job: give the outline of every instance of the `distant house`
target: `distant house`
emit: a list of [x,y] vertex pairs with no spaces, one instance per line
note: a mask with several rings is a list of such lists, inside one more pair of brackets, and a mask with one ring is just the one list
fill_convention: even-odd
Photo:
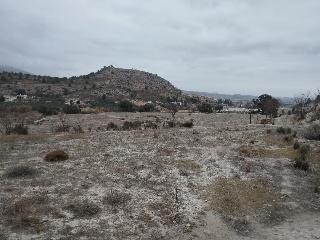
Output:
[[27,99],[27,95],[22,95],[20,94],[15,97],[18,99]]

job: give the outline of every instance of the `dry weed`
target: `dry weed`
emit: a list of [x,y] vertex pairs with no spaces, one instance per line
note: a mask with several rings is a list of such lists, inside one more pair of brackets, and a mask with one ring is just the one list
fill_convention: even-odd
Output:
[[175,165],[179,168],[183,170],[197,171],[200,170],[201,166],[197,163],[193,161],[187,160],[174,160],[173,163]]
[[296,157],[297,156],[297,152],[294,149],[290,148],[268,149],[262,148],[261,147],[257,148],[256,148],[249,146],[243,146],[245,145],[238,147],[238,150],[242,156],[248,157],[269,158],[280,157],[284,157],[292,159]]
[[48,134],[31,134],[27,135],[2,135],[0,139],[0,143],[6,144],[4,143],[10,144],[20,142],[42,142],[48,139],[51,136]]
[[211,208],[214,210],[224,214],[230,215],[247,214],[252,213],[267,204],[272,204],[278,201],[279,197],[277,193],[271,188],[260,183],[255,181],[235,179],[220,179],[208,188],[208,197],[210,201]]
[[67,153],[63,150],[55,150],[50,152],[45,156],[44,160],[47,161],[52,162],[56,161],[60,161],[67,160],[69,157]]
[[288,139],[280,135],[263,135],[265,136],[261,136],[260,139],[261,140],[268,146],[286,147],[292,145],[292,139],[289,141],[285,139]]

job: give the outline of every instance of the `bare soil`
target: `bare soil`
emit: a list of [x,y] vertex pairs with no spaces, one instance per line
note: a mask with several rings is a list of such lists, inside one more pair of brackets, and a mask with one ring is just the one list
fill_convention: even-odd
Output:
[[[320,194],[315,191],[315,180],[319,177],[320,149],[319,141],[304,140],[303,134],[309,122],[294,122],[291,116],[282,116],[276,119],[274,125],[264,125],[259,123],[263,116],[257,115],[253,117],[253,122],[249,125],[249,114],[220,114],[176,113],[176,121],[181,123],[192,120],[194,124],[193,128],[176,127],[170,128],[164,126],[165,121],[170,117],[170,113],[102,113],[82,115],[66,115],[66,121],[72,126],[81,126],[85,133],[60,133],[51,131],[62,122],[58,116],[49,117],[39,125],[29,125],[29,135],[0,135],[0,239],[268,239],[320,239]],[[292,146],[294,141],[311,146],[310,170],[306,171],[293,168],[293,157],[296,153]],[[107,129],[110,121],[121,127],[125,121],[149,121],[158,125],[158,129],[113,130]],[[64,150],[69,156],[67,160],[49,162],[44,160],[46,154],[55,150]],[[296,136],[286,140],[276,130],[279,126],[290,127]]]

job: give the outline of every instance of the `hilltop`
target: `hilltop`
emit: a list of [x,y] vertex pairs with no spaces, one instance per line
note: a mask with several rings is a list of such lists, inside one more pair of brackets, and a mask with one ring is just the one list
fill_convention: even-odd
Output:
[[34,75],[14,72],[2,72],[0,84],[1,88],[0,95],[9,95],[26,94],[31,96],[54,95],[60,95],[67,96],[72,98],[87,99],[95,100],[104,95],[111,100],[119,100],[124,99],[150,101],[162,100],[167,98],[174,99],[181,97],[181,91],[175,87],[168,81],[154,74],[138,70],[129,69],[116,68],[112,66],[104,67],[96,72],[92,72],[86,75],[59,78],[58,77]]

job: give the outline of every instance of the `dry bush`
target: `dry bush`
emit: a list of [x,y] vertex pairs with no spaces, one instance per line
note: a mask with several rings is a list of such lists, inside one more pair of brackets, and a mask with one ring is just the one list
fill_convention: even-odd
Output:
[[75,216],[82,218],[91,217],[97,214],[101,211],[100,207],[98,206],[94,203],[86,201],[82,202],[73,202],[67,205],[66,208],[67,209],[71,211]]
[[310,122],[313,122],[317,120],[320,120],[320,111],[316,111],[318,112],[313,112],[310,118]]
[[47,161],[51,162],[58,161],[63,161],[69,159],[69,155],[63,150],[55,150],[50,152],[45,156],[44,160]]
[[320,124],[314,124],[310,126],[309,126],[306,130],[304,135],[306,139],[311,140],[320,140]]
[[210,186],[208,190],[208,196],[212,209],[221,213],[228,215],[232,215],[247,214],[252,213],[261,208],[266,204],[272,204],[276,202],[280,199],[278,194],[272,188],[255,181],[235,179],[220,179]]
[[33,176],[35,172],[35,171],[32,167],[24,165],[18,165],[20,166],[15,166],[10,168],[6,170],[5,176],[9,178],[24,177],[29,176]]
[[109,194],[103,199],[104,203],[114,206],[125,204],[126,202],[131,200],[131,195],[127,193],[120,192],[116,190],[111,190]]
[[239,151],[241,156],[248,157],[257,157],[262,158],[267,157],[271,158],[276,157],[286,157],[292,159],[297,156],[296,150],[295,152],[294,149],[290,148],[269,149],[261,148],[256,148],[249,146],[245,146],[243,145],[239,147],[238,150]]
[[46,212],[50,211],[50,207],[45,203],[48,203],[48,197],[46,192],[41,192],[29,197],[18,198],[17,200],[6,199],[8,200],[4,205],[4,213],[3,217],[9,224],[13,226],[13,228],[26,230],[28,229],[38,231],[42,230],[42,224],[43,224],[42,220],[39,215]]

